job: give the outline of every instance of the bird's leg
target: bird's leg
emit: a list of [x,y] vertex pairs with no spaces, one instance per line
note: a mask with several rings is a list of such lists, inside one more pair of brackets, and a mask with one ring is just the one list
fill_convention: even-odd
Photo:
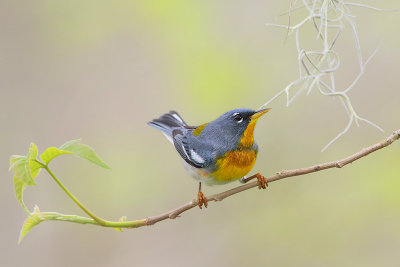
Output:
[[254,175],[249,177],[244,177],[240,179],[240,182],[245,183],[246,183],[251,180],[255,178],[257,178],[258,184],[259,189],[266,189],[267,186],[268,188],[268,183],[266,178],[260,173],[258,173]]
[[208,202],[207,204],[207,200],[201,190],[201,182],[199,182],[199,188],[197,200],[199,208],[202,209],[203,203],[206,208],[207,208]]

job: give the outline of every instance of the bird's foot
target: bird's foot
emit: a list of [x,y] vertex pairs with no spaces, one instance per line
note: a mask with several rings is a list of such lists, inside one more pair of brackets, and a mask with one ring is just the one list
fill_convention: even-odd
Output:
[[268,188],[268,182],[266,178],[261,173],[257,173],[256,176],[258,183],[258,187],[259,189],[263,188],[261,189],[266,189],[267,186]]
[[254,175],[249,177],[244,177],[240,179],[241,184],[242,183],[246,183],[251,180],[255,178],[257,178],[258,184],[258,188],[261,189],[266,189],[267,186],[268,188],[268,182],[266,178],[260,173],[258,173]]
[[206,208],[207,208],[208,204],[207,200],[204,195],[200,190],[198,193],[197,200],[199,208],[202,209],[203,203]]

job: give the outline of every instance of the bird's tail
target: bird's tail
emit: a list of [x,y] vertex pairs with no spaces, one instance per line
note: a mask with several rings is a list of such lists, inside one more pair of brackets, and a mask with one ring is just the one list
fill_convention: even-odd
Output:
[[172,131],[177,128],[180,128],[188,126],[187,125],[178,113],[174,111],[170,111],[170,112],[165,114],[160,117],[149,122],[147,124],[158,129],[162,131],[170,141],[172,141],[171,137],[172,135]]

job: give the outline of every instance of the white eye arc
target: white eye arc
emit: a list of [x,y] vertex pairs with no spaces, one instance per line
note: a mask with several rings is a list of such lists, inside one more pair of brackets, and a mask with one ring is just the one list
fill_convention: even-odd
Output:
[[241,123],[243,121],[243,117],[238,113],[234,113],[232,116],[237,123]]

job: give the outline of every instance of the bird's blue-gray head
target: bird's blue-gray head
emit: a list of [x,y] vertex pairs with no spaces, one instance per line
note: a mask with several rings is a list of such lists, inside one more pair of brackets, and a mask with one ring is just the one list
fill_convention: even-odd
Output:
[[217,135],[220,135],[220,139],[224,139],[230,143],[245,146],[253,146],[253,137],[254,127],[258,119],[259,118],[270,110],[269,108],[257,111],[251,109],[243,108],[239,108],[227,112],[222,115],[214,121],[209,123],[204,130],[212,132]]

